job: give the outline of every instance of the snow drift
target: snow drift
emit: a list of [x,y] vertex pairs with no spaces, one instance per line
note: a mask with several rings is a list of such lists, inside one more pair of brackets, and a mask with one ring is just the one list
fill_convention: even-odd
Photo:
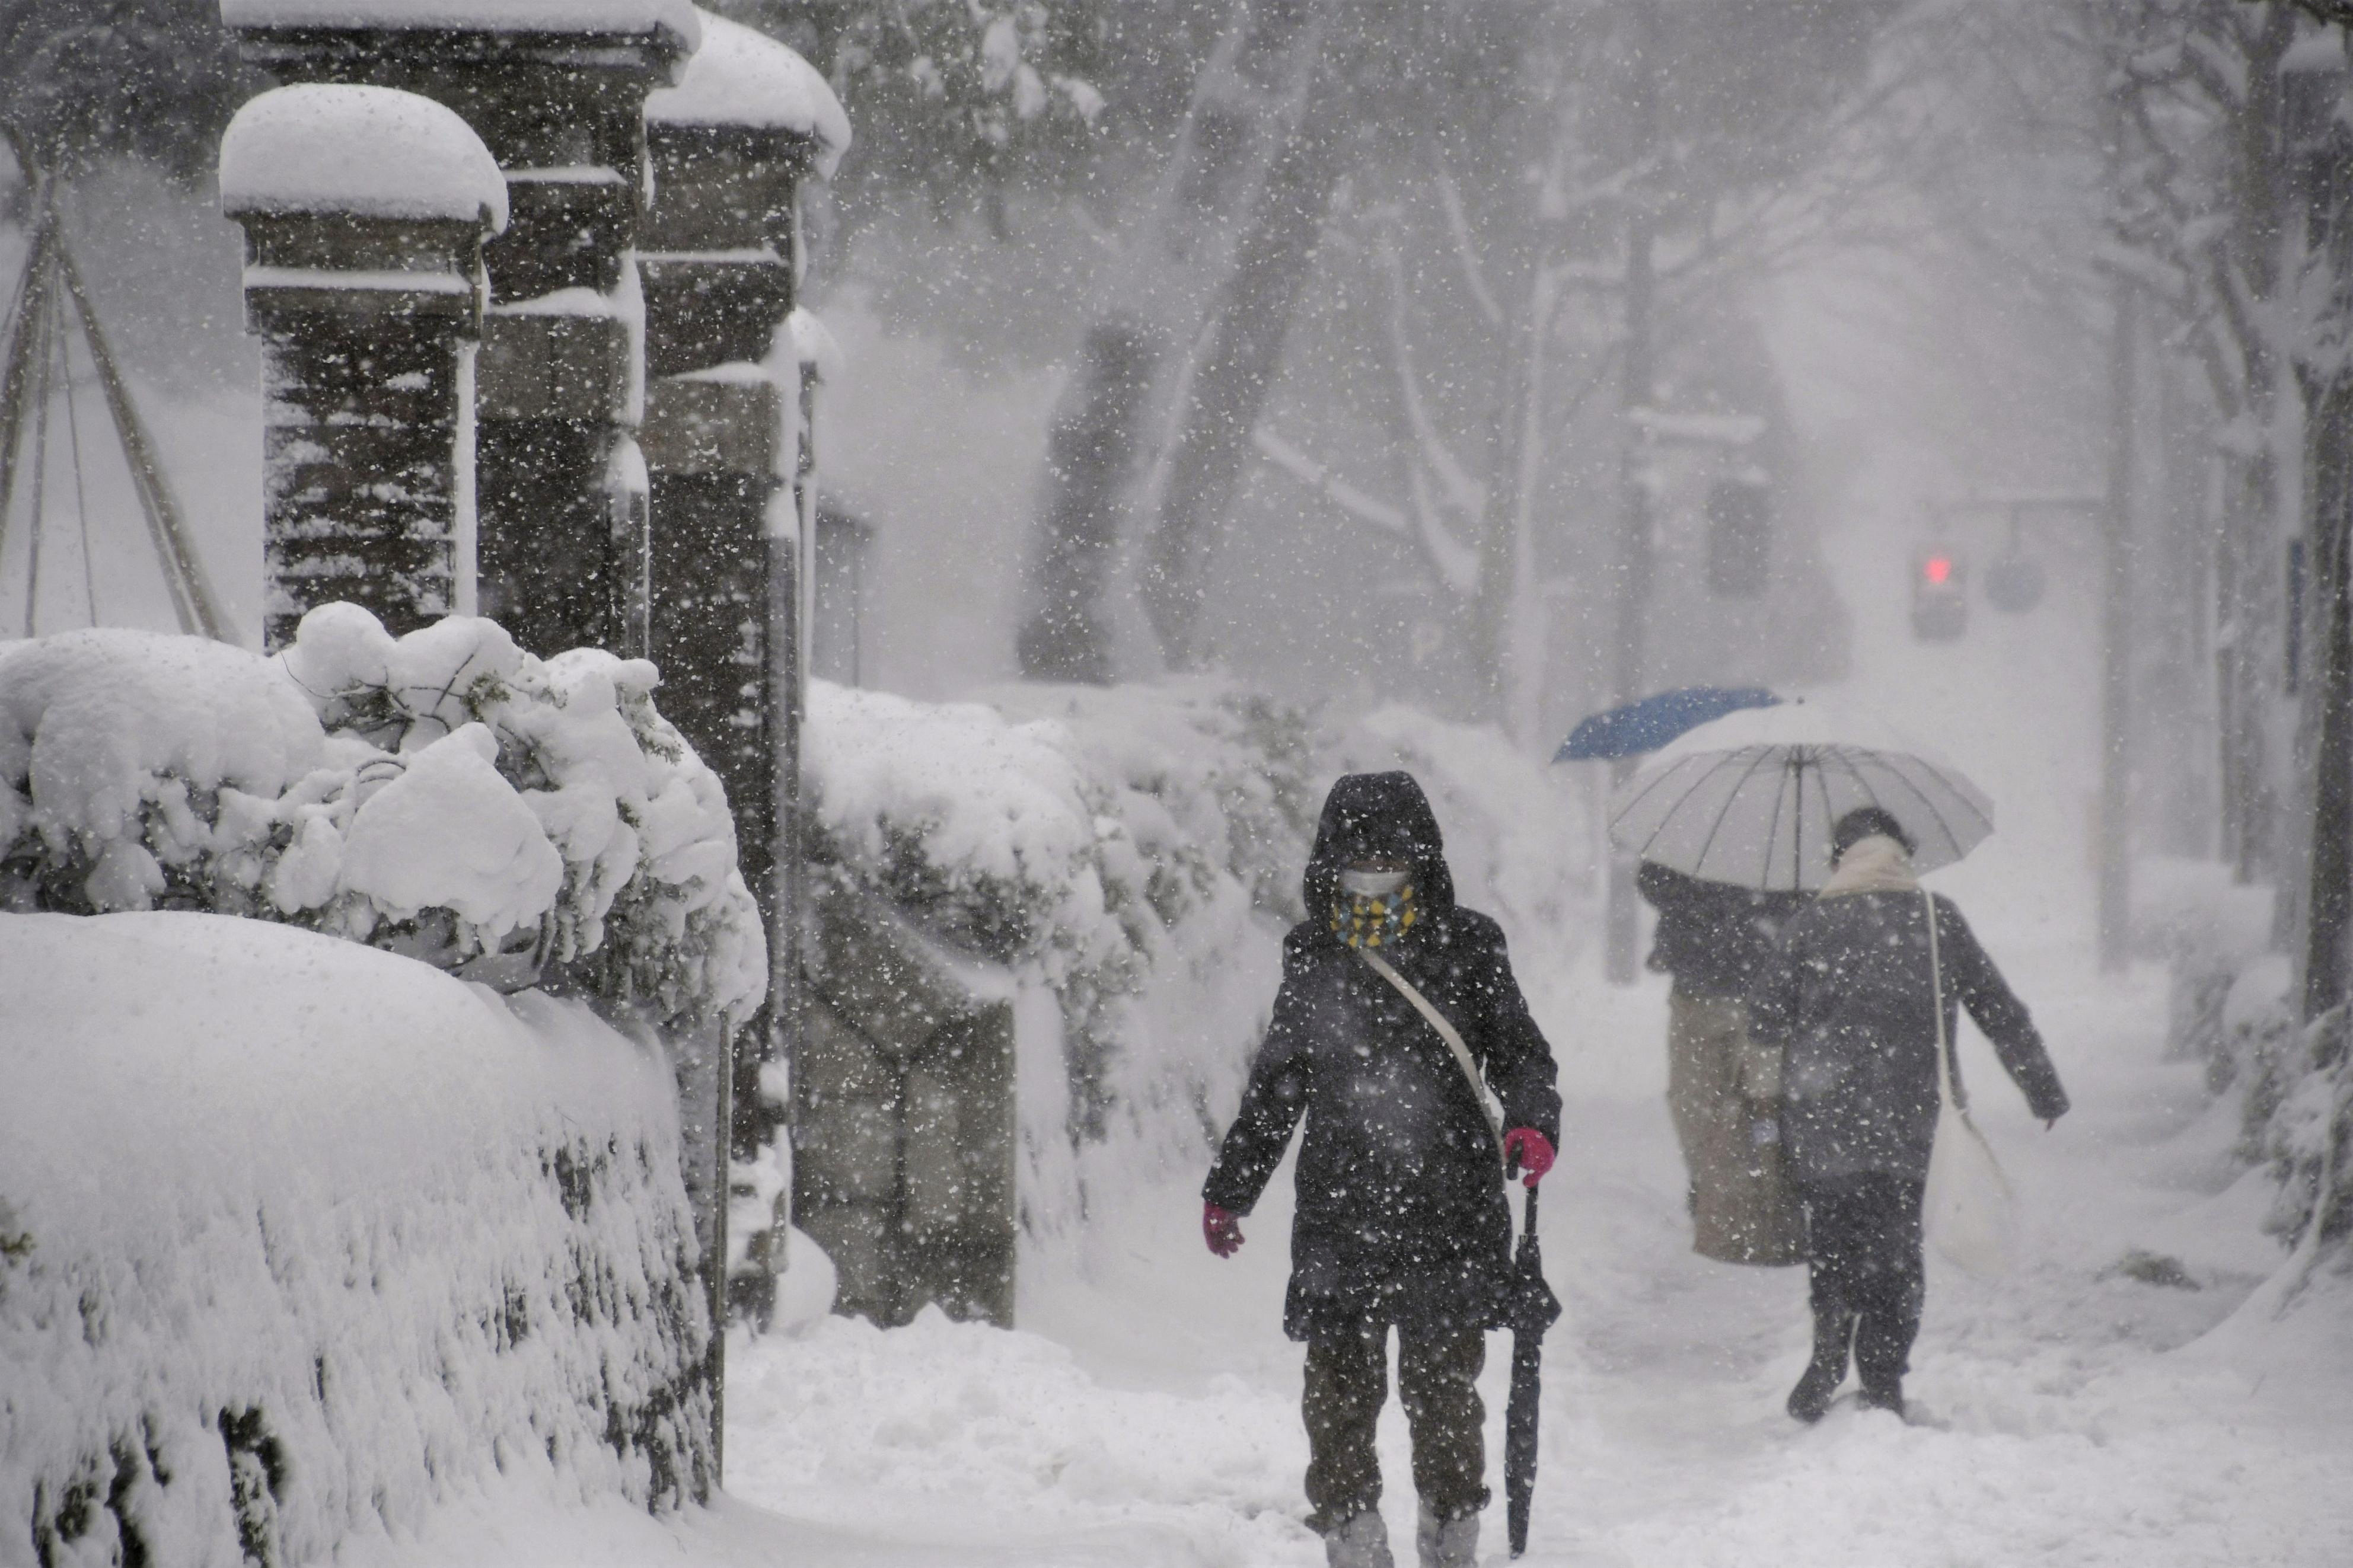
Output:
[[281,925],[195,914],[0,915],[0,1559],[198,1565],[314,1561],[353,1536],[413,1533],[431,1509],[501,1476],[563,1505],[616,1496],[659,1509],[699,1493],[710,1481],[708,1344],[667,1064],[573,1003],[496,994],[396,955]]

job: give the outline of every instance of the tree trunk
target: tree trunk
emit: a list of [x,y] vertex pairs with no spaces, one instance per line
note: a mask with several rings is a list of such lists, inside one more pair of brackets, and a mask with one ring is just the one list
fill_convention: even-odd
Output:
[[2316,612],[2306,622],[2313,633],[2309,658],[2314,720],[2308,871],[2305,899],[2303,1014],[2307,1022],[2346,999],[2348,990],[2348,940],[2353,938],[2353,377],[2336,376],[2316,411],[2311,432],[2313,475],[2309,584]]
[[1047,493],[1032,573],[1032,609],[1016,637],[1019,671],[1028,679],[1107,684],[1113,677],[1111,637],[1099,608],[1115,556],[1126,495],[1144,440],[1153,376],[1161,357],[1156,336],[1147,325],[1117,317],[1089,329],[1076,393],[1049,435]]
[[1330,196],[1344,166],[1348,91],[1336,72],[1320,73],[1305,113],[1271,167],[1219,300],[1210,342],[1190,382],[1143,575],[1143,595],[1166,664],[1173,669],[1192,668],[1200,661],[1198,625],[1204,593],[1203,578],[1215,531],[1224,524],[1247,460],[1252,437],[1279,370],[1289,322],[1309,273]]
[[1183,132],[1166,168],[1130,225],[1119,262],[1106,270],[1099,307],[1086,335],[1082,363],[1064,400],[1051,434],[1029,573],[1029,602],[1016,641],[1019,668],[1028,678],[1106,682],[1115,674],[1104,605],[1122,528],[1168,399],[1164,369],[1200,335],[1240,256],[1247,226],[1278,157],[1293,139],[1324,47],[1328,0],[1234,0],[1220,40],[1196,82]]
[[[2306,668],[2302,739],[2309,758],[2300,788],[2308,802],[2297,955],[2306,1022],[2343,1003],[2353,991],[2353,374],[2337,352],[2303,368],[2306,401],[2304,442],[2308,510],[2305,524],[2306,584],[2300,634]],[[2299,76],[2285,107],[2286,137],[2295,173],[2290,186],[2302,221],[2289,237],[2323,237],[2329,284],[2324,320],[2312,336],[2327,345],[2341,345],[2353,331],[2353,142],[2338,117],[2344,74]],[[2289,254],[2303,261],[2302,246]]]
[[2133,647],[2131,633],[2132,538],[2135,504],[2137,289],[2121,278],[2116,281],[2109,365],[2110,421],[2106,507],[2103,544],[2102,749],[2097,866],[2097,912],[2100,965],[2105,972],[2122,972],[2129,958],[2130,889],[2129,792]]
[[2241,882],[2275,881],[2280,872],[2279,802],[2283,759],[2275,738],[2282,645],[2279,564],[2283,531],[2279,420],[2284,416],[2282,354],[2271,336],[2281,284],[2282,251],[2287,205],[2284,107],[2280,63],[2295,30],[2293,14],[2278,5],[2247,51],[2245,92],[2232,122],[2233,226],[2228,245],[2248,303],[2237,339],[2244,371],[2241,448],[2232,454],[2218,578],[2226,597],[2220,606],[2223,720],[2226,847]]

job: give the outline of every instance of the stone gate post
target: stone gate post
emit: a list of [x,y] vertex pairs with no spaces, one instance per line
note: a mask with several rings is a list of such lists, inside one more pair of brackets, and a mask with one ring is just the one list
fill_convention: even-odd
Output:
[[221,0],[245,56],[285,81],[358,83],[407,89],[448,106],[472,125],[507,178],[512,220],[485,255],[491,287],[476,383],[480,612],[499,619],[524,647],[543,655],[581,645],[642,653],[647,639],[646,470],[634,437],[640,413],[642,303],[633,247],[647,184],[642,111],[646,93],[674,79],[701,36],[688,0],[537,0],[526,6],[444,0]]
[[282,647],[310,607],[340,599],[366,606],[396,636],[471,605],[473,371],[484,294],[483,242],[508,221],[507,188],[486,148],[459,116],[407,92],[362,86],[309,85],[269,90],[244,105],[225,133],[219,160],[223,210],[245,228],[247,325],[264,341],[265,646]]
[[823,79],[793,51],[746,27],[704,15],[702,45],[676,86],[649,95],[645,112],[654,195],[639,245],[646,308],[647,395],[642,438],[651,500],[651,654],[664,673],[665,712],[723,778],[737,821],[744,872],[766,914],[773,969],[767,1017],[739,1058],[733,1121],[736,1152],[746,1156],[775,1136],[779,1110],[759,1094],[759,1066],[781,1054],[793,1027],[798,856],[789,847],[807,641],[798,613],[806,558],[796,507],[801,379],[797,356],[772,353],[797,294],[797,194],[804,181],[828,175],[849,140],[848,121]]

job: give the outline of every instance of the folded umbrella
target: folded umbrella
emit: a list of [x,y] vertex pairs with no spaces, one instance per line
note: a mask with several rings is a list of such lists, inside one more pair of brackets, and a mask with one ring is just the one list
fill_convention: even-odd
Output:
[[1510,1554],[1515,1559],[1525,1552],[1537,1456],[1542,1345],[1546,1331],[1561,1314],[1562,1308],[1545,1279],[1536,1232],[1537,1192],[1531,1186],[1526,1190],[1523,1233],[1514,1263],[1510,1314],[1514,1336],[1514,1353],[1505,1430],[1505,1475]]
[[1992,805],[1982,791],[1948,763],[1875,719],[1818,701],[1800,700],[1737,712],[1694,728],[1652,757],[1612,794],[1609,836],[1634,856],[1698,878],[1767,890],[1814,890],[1829,879],[1831,826],[1857,806],[1876,805],[1893,814],[1915,840],[1914,865],[1924,871],[1960,859],[1993,831]]
[[1772,705],[1780,700],[1762,688],[1690,687],[1660,693],[1588,717],[1578,723],[1554,756],[1555,762],[1621,758],[1656,751],[1695,726],[1740,710]]

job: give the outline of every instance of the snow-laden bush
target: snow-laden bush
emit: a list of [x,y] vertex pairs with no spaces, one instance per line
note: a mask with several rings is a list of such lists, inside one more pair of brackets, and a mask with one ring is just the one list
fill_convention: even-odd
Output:
[[814,862],[894,907],[946,946],[1006,967],[1018,987],[1025,1217],[1034,1231],[1053,1229],[1080,1212],[1086,1148],[1112,1144],[1106,1158],[1194,1163],[1237,1094],[1277,988],[1281,931],[1302,916],[1299,882],[1324,790],[1340,772],[1408,767],[1423,782],[1445,828],[1462,897],[1556,961],[1573,952],[1587,898],[1584,817],[1567,789],[1493,731],[1392,708],[1341,727],[1217,681],[1117,688],[1023,686],[988,691],[982,701],[941,705],[817,683],[805,745]]
[[2277,1097],[2264,1121],[2262,1151],[2281,1187],[2266,1224],[2286,1245],[2319,1247],[2341,1243],[2353,1230],[2353,1010],[2341,1004],[2295,1033],[2293,1048],[2284,1051],[2274,1079]]
[[2166,963],[2168,971],[2168,1050],[2176,1058],[2205,1061],[2212,1091],[2220,1093],[2234,1080],[2247,1046],[2245,1035],[2257,992],[2270,986],[2268,979],[2244,983],[2251,971],[2261,968],[2270,947],[2274,897],[2269,888],[2239,884],[2226,864],[2172,857],[2145,857],[2135,864],[2132,883],[2131,935],[2137,954]]
[[657,1510],[702,1493],[711,1482],[709,1338],[667,1067],[575,1002],[496,994],[368,947],[258,921],[158,913],[0,919],[0,1563],[212,1565],[320,1562],[353,1538],[417,1531],[430,1510],[500,1477],[564,1505],[616,1494]]
[[[1256,909],[1284,910],[1296,904],[1281,868],[1296,864],[1312,825],[1304,723],[1223,688],[1014,689],[985,703],[932,704],[818,683],[812,689],[807,744],[814,858],[880,895],[953,948],[1003,964],[1057,999],[1077,1127],[1098,1136],[1113,1107],[1146,1088],[1113,1083],[1137,1032],[1134,1009],[1155,978],[1233,947]],[[1155,1052],[1154,1078],[1192,1066]]]
[[2290,958],[2270,949],[2272,893],[2268,889],[2236,885],[2227,868],[2211,863],[2158,860],[2136,868],[2135,936],[2140,952],[2168,959],[2170,974],[2169,1044],[2175,1055],[2202,1062],[2210,1092],[2234,1098],[2241,1131],[2235,1153],[2245,1163],[2263,1166],[2279,1185],[2263,1226],[2287,1247],[2315,1257],[2353,1234],[2353,1061],[2348,1061],[2347,1009],[2339,1006],[2307,1025],[2300,1021]]
[[332,604],[305,616],[293,644],[273,660],[198,639],[110,629],[70,633],[0,649],[0,906],[76,913],[182,907],[283,921],[424,957],[471,977],[512,984],[554,967],[608,997],[650,1002],[665,1017],[743,1016],[765,990],[765,948],[755,907],[737,871],[734,832],[718,780],[653,708],[654,667],[586,648],[539,660],[489,621],[454,616],[397,639],[358,606]]

